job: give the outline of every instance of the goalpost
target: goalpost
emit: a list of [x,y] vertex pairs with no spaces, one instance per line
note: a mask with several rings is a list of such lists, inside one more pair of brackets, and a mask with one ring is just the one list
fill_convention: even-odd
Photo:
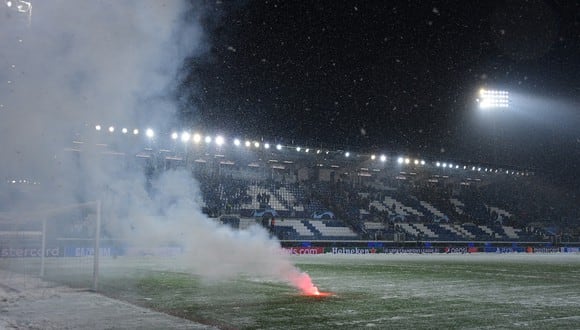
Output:
[[88,202],[24,213],[12,214],[3,214],[0,218],[0,268],[27,276],[36,276],[49,281],[74,287],[98,290],[99,267],[101,244],[101,201],[96,201]]

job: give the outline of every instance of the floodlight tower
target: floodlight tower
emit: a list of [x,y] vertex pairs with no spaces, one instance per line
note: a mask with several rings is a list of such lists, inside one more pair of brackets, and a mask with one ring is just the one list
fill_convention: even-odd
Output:
[[[508,109],[510,104],[509,92],[505,90],[490,90],[483,88],[479,90],[478,99],[477,97],[476,101],[482,111],[495,111],[499,110]],[[498,163],[497,162],[497,153],[498,139],[497,124],[497,120],[496,116],[493,116],[493,128],[494,162]]]
[[32,11],[32,5],[31,1],[17,0],[6,0],[5,5],[10,9],[15,9],[17,12],[25,14],[28,16],[28,24],[30,25],[31,21]]
[[479,109],[502,109],[509,108],[509,92],[502,90],[488,90],[482,88],[479,92],[479,98],[476,100],[479,104]]

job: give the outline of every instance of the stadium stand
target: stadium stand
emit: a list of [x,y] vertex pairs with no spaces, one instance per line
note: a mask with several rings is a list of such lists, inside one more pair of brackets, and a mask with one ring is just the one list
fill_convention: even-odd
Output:
[[[580,213],[578,195],[558,188],[541,175],[516,174],[503,171],[490,172],[444,168],[398,163],[390,161],[382,163],[362,157],[345,158],[342,153],[323,152],[319,154],[252,149],[217,153],[208,146],[190,149],[188,157],[177,154],[172,156],[148,151],[151,156],[145,160],[144,169],[148,176],[154,177],[158,172],[179,168],[188,168],[199,183],[201,198],[197,201],[207,215],[212,218],[229,217],[224,222],[242,229],[254,224],[267,225],[275,220],[273,233],[283,240],[381,240],[460,241],[543,242],[578,241]],[[333,220],[315,219],[316,214],[333,214]],[[173,159],[191,159],[189,163]]]

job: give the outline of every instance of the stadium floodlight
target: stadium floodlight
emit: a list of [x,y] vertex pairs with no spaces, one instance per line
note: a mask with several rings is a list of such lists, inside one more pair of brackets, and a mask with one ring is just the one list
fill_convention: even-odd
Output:
[[138,135],[139,134],[139,130],[138,129],[134,129],[133,132],[134,135]]
[[405,158],[405,164],[410,164],[410,159],[409,158]]
[[122,132],[123,134],[127,134],[128,133],[128,129],[124,127],[123,129],[122,127]]
[[197,144],[198,143],[200,143],[202,138],[200,134],[199,133],[195,133],[193,136],[193,142]]
[[296,147],[296,151],[299,152],[301,151],[301,147]]
[[491,90],[481,89],[479,93],[479,97],[477,100],[481,109],[505,108],[509,108],[509,92],[501,90]]
[[397,160],[398,165],[399,164],[402,164],[404,162],[404,158],[403,157],[399,157]]
[[185,143],[189,141],[191,137],[191,134],[188,132],[183,132],[181,135],[181,141]]
[[380,157],[380,161],[382,162],[386,162],[387,158],[385,155],[381,155]]
[[101,129],[101,125],[96,125],[95,128],[95,130],[100,131]]
[[377,157],[373,154],[372,156],[371,154],[371,160],[375,160],[376,158]]
[[260,143],[256,141],[254,143],[254,147],[257,148],[261,147],[260,146]]
[[452,166],[454,165],[450,163],[448,166],[449,166],[449,168],[453,169],[454,166]]
[[419,160],[417,159],[414,160],[414,165],[419,165]]
[[441,163],[440,162],[436,162],[436,167],[440,167],[441,165]]
[[251,145],[251,142],[247,140],[245,142],[245,146],[248,147],[252,146]]
[[445,168],[447,167],[447,163],[442,163],[442,167]]
[[[19,1],[15,2],[17,3],[16,10],[21,13],[29,13],[31,10],[32,5],[30,1],[19,0]],[[10,8],[16,3],[11,0],[6,0],[5,3],[8,8]]]
[[108,128],[109,132],[113,133],[115,130],[114,126],[111,126]]
[[153,138],[155,135],[154,131],[152,130],[154,129],[148,128],[146,130],[146,136],[149,138]]
[[204,140],[206,144],[207,142],[208,144],[212,142],[212,140],[211,136],[206,136]]
[[217,137],[216,135],[215,141],[218,146],[222,146],[224,143],[224,138],[222,136],[218,135]]
[[265,149],[269,149],[270,148],[270,144],[269,143],[265,143],[264,146]]
[[322,151],[319,149],[317,149],[316,154],[320,154]]
[[304,150],[306,151],[304,152],[309,153],[310,149],[308,148]]
[[178,137],[178,133],[176,132],[174,132],[171,134],[171,138],[174,140],[176,140]]
[[236,146],[240,146],[241,142],[240,140],[236,138],[235,140],[234,138],[234,145]]
[[421,160],[420,163],[421,165],[425,165],[425,160]]
[[277,150],[281,150],[282,149],[282,145],[281,144],[277,144],[276,147]]
[[345,157],[348,157],[346,158],[350,157],[350,152],[345,152]]

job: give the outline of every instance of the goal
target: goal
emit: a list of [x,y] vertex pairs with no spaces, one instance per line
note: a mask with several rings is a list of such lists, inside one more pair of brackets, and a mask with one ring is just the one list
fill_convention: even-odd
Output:
[[102,253],[101,240],[101,205],[100,201],[89,202],[30,212],[0,214],[0,268],[12,272],[18,276],[30,276],[39,277],[48,281],[73,287],[98,290],[99,268],[99,260]]

